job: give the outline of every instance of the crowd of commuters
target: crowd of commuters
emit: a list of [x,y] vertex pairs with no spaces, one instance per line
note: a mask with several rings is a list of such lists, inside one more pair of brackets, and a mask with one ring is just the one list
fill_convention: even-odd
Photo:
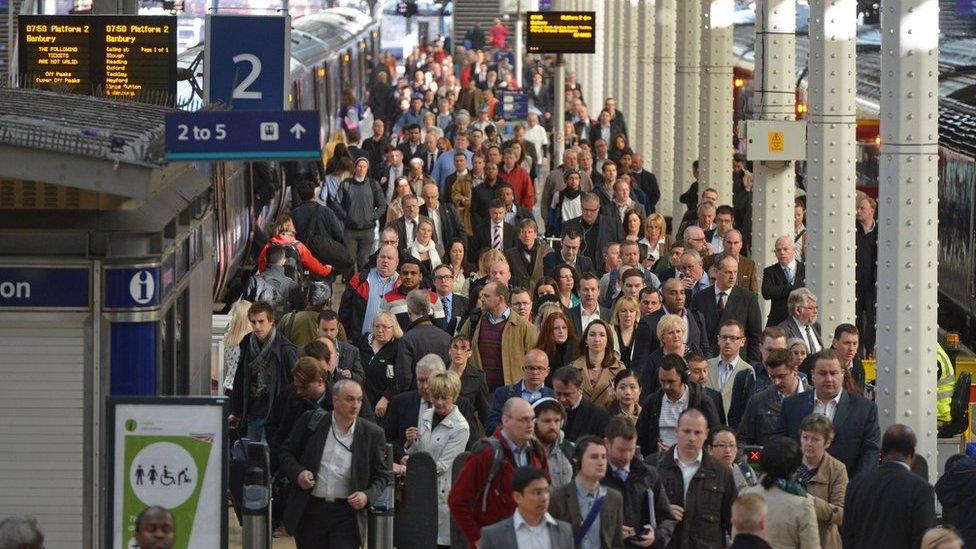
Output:
[[[278,219],[244,295],[254,303],[234,305],[222,385],[231,397],[229,424],[246,437],[270,443],[276,472],[289,486],[277,518],[302,547],[358,547],[365,540],[367,509],[420,452],[431,454],[436,464],[438,546],[448,546],[452,518],[470,547],[685,548],[740,547],[955,547],[955,534],[935,527],[934,490],[923,478],[911,429],[895,424],[882,435],[861,360],[873,352],[877,237],[875,200],[860,195],[857,204],[857,316],[824,335],[817,320],[819,297],[805,287],[805,201],[797,197],[795,233],[775,238],[775,264],[759,265],[748,256],[752,243],[752,176],[741,156],[733,157],[733,203],[725,205],[696,169],[682,201],[688,211],[658,211],[659,189],[653,167],[632,150],[626,117],[613,98],[587,102],[572,71],[563,90],[553,90],[550,59],[529,56],[517,76],[503,26],[494,25],[488,38],[477,28],[452,54],[439,47],[422,47],[406,56],[402,78],[387,61],[376,65],[368,98],[359,98],[374,114],[365,139],[344,109],[344,132],[331,142],[321,167],[293,183],[296,208]],[[963,510],[955,523],[973,544],[973,467],[957,467],[938,492],[947,504]],[[551,165],[554,93],[564,93],[566,130],[563,164]],[[517,90],[529,96],[531,111],[525,123],[505,121],[498,95]],[[472,449],[456,480],[451,473],[456,457]],[[758,473],[743,459],[745,449],[758,456]],[[382,459],[385,443],[393,445],[392,469]],[[339,279],[343,285],[339,300],[330,291]]]

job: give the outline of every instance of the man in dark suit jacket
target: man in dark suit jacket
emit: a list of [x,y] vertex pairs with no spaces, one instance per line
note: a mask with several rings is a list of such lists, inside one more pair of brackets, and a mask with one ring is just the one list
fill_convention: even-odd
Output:
[[816,297],[806,288],[799,288],[791,292],[788,301],[789,316],[776,326],[786,331],[788,339],[796,338],[804,341],[807,346],[808,353],[813,354],[818,352],[824,348],[820,332],[820,324],[816,321],[818,309]]
[[398,149],[402,152],[404,164],[408,164],[414,158],[419,158],[426,161],[427,155],[427,148],[421,139],[421,130],[418,124],[409,124],[403,129],[407,139],[399,144]]
[[725,320],[736,319],[746,327],[747,344],[745,357],[750,364],[761,360],[760,343],[762,329],[760,308],[757,296],[735,285],[737,276],[737,264],[734,258],[726,257],[718,262],[718,272],[715,284],[700,291],[692,300],[692,307],[703,314],[708,341],[716,341],[719,328]]
[[[402,257],[406,250],[416,239],[420,221],[424,219],[419,212],[419,199],[411,194],[403,198],[404,215],[393,220],[388,226],[396,230],[400,247],[399,252]],[[412,223],[412,231],[409,239],[407,233],[407,223]]]
[[505,250],[505,255],[510,267],[513,283],[529,288],[534,287],[535,283],[544,276],[544,259],[553,249],[543,240],[538,240],[538,230],[534,219],[520,222],[518,230],[518,241],[515,246]]
[[789,317],[787,302],[789,294],[794,290],[805,286],[805,265],[801,262],[796,260],[795,251],[795,246],[792,239],[787,236],[780,236],[775,243],[775,251],[777,258],[777,263],[766,267],[763,272],[761,291],[763,298],[771,301],[766,326],[776,326]]
[[474,229],[473,242],[473,247],[475,254],[471,257],[478,258],[485,251],[492,248],[493,238],[493,227],[502,226],[502,234],[500,252],[515,246],[517,230],[514,226],[504,221],[505,208],[502,200],[498,199],[493,199],[489,205],[489,219],[485,221]]
[[827,349],[818,354],[813,367],[813,378],[814,390],[797,394],[785,399],[782,404],[779,424],[774,435],[789,436],[799,441],[799,426],[803,419],[815,412],[824,414],[830,418],[835,428],[835,436],[827,452],[845,464],[850,480],[856,480],[874,470],[878,462],[880,436],[877,407],[875,403],[864,397],[852,395],[843,389],[843,368],[840,355],[832,349]]
[[576,473],[574,481],[557,488],[551,495],[550,510],[553,517],[570,523],[574,533],[579,531],[585,519],[580,506],[580,492],[605,498],[599,513],[599,531],[593,530],[586,531],[586,539],[596,541],[600,547],[617,548],[624,548],[622,529],[623,523],[623,497],[616,489],[601,486],[600,482],[607,472],[604,464],[607,460],[607,450],[601,437],[587,436],[579,440],[574,453],[574,469]]
[[610,417],[605,407],[595,405],[584,397],[582,389],[582,372],[570,366],[565,366],[558,369],[553,373],[552,384],[556,399],[562,404],[568,414],[562,428],[566,440],[574,443],[581,437],[585,435],[604,436],[605,429]]
[[582,244],[582,234],[576,229],[570,229],[563,232],[560,247],[543,257],[543,270],[546,276],[554,276],[556,267],[564,263],[569,265],[576,269],[578,274],[585,272],[596,272],[594,264],[590,258],[581,254],[580,251]]
[[[376,500],[393,480],[393,473],[386,467],[384,459],[385,436],[382,429],[368,421],[356,417],[362,404],[363,390],[355,381],[346,379],[336,383],[333,389],[333,412],[318,417],[318,425],[309,425],[318,414],[314,411],[306,412],[295,424],[281,451],[281,469],[293,484],[285,511],[284,521],[287,531],[295,536],[297,547],[313,547],[325,544],[331,547],[359,547],[366,538],[367,521],[366,508]],[[330,437],[347,447],[351,454],[345,474],[349,480],[348,493],[327,493],[329,487],[322,477],[326,473],[320,470]],[[330,444],[330,448],[339,446]]]
[[446,260],[450,250],[450,243],[455,239],[460,239],[467,247],[467,234],[461,223],[459,215],[455,206],[449,203],[440,201],[440,193],[436,184],[428,183],[423,186],[422,192],[424,203],[420,208],[420,215],[433,220],[436,215],[435,229],[440,223],[440,232],[435,231],[435,241],[439,243],[444,250],[444,257],[442,261]]
[[656,333],[658,323],[665,314],[674,314],[687,318],[688,330],[686,337],[686,342],[690,350],[698,352],[707,357],[711,355],[711,346],[705,330],[704,318],[699,311],[686,308],[686,294],[680,279],[672,278],[665,281],[662,287],[663,301],[661,309],[649,315],[643,316],[639,322],[634,336],[634,350],[631,367],[639,373],[647,363],[648,357],[661,345]]
[[486,425],[486,432],[493,434],[496,428],[501,425],[503,406],[511,398],[520,397],[532,404],[543,398],[555,398],[554,390],[544,385],[549,372],[547,355],[539,349],[532,349],[526,354],[523,366],[523,379],[513,384],[499,387],[494,391]]
[[597,269],[597,273],[601,275],[605,272],[602,259],[603,253],[611,243],[622,241],[622,224],[611,216],[599,214],[600,200],[596,194],[590,193],[584,193],[581,199],[583,212],[581,216],[567,221],[563,226],[564,235],[570,228],[578,231],[582,236],[582,240],[580,254],[589,258]]
[[512,476],[511,491],[517,506],[518,518],[512,517],[482,528],[481,532],[480,545],[481,549],[533,549],[519,544],[516,532],[515,521],[523,522],[532,528],[542,525],[547,529],[550,544],[546,549],[573,549],[574,543],[571,525],[564,521],[555,519],[548,515],[548,506],[543,510],[536,505],[538,500],[530,494],[536,490],[548,490],[550,484],[544,471],[533,467],[524,466],[515,470]]
[[895,424],[886,429],[882,442],[881,451],[884,461],[873,471],[852,482],[846,493],[844,524],[842,530],[844,548],[867,547],[883,547],[887,549],[913,549],[919,547],[924,533],[930,528],[936,526],[935,495],[933,487],[925,480],[910,471],[915,458],[916,435],[907,425]]
[[453,336],[462,322],[468,309],[468,298],[460,294],[453,293],[454,272],[452,267],[447,263],[443,263],[434,269],[434,287],[438,298],[444,306],[445,312],[445,323],[443,328],[449,335]]

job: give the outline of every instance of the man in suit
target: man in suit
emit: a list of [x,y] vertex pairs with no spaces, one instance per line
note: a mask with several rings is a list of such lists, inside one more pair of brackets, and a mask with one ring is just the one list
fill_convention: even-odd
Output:
[[[678,277],[684,287],[686,294],[686,301],[693,307],[693,298],[711,285],[710,277],[703,267],[702,254],[694,249],[685,249],[675,266]],[[685,233],[692,232],[691,238],[703,239],[701,230],[695,226]],[[693,245],[692,240],[688,243]]]
[[441,263],[434,271],[434,285],[437,297],[441,302],[444,309],[445,317],[444,330],[450,335],[454,335],[462,322],[468,309],[468,297],[453,292],[454,269],[449,263]]
[[818,306],[816,296],[806,288],[798,288],[790,293],[788,300],[788,310],[791,315],[777,326],[787,333],[788,339],[796,338],[803,340],[806,344],[809,355],[815,354],[824,348],[820,334],[820,326],[817,320]]
[[493,433],[501,423],[502,410],[505,404],[510,398],[519,397],[532,404],[543,398],[554,398],[555,394],[551,388],[543,386],[549,372],[549,360],[547,355],[539,349],[531,349],[525,356],[523,367],[523,379],[513,384],[499,387],[494,391],[486,425],[486,432]]
[[799,423],[811,413],[820,413],[832,420],[836,433],[834,439],[827,451],[846,465],[849,477],[853,481],[869,474],[877,467],[880,436],[877,407],[873,401],[861,396],[852,395],[843,389],[844,376],[841,356],[834,349],[826,349],[816,356],[813,367],[813,378],[814,390],[794,395],[784,400],[781,407],[780,421],[775,434],[782,436],[790,436],[799,442]]
[[668,278],[662,286],[663,305],[659,310],[649,315],[643,316],[638,324],[634,337],[635,345],[632,360],[632,367],[639,372],[645,366],[650,355],[660,346],[660,342],[656,334],[658,321],[666,314],[674,314],[683,318],[688,326],[685,335],[687,345],[690,350],[698,352],[705,356],[711,356],[711,346],[708,340],[703,317],[699,311],[686,308],[686,294],[682,281],[676,278]]
[[502,182],[497,188],[496,193],[496,197],[501,199],[505,206],[505,221],[517,227],[523,219],[535,219],[531,209],[523,207],[515,201],[515,190],[511,184]]
[[[416,389],[398,394],[391,400],[385,416],[384,425],[386,438],[393,446],[395,462],[398,463],[405,453],[404,448],[409,430],[418,428],[420,418],[426,410],[432,407],[429,391],[429,379],[435,373],[447,369],[439,358],[423,358],[417,362],[416,373]],[[465,397],[459,396],[455,403],[469,424],[468,448],[483,437],[483,428],[473,404]]]
[[384,192],[388,203],[392,202],[395,195],[396,180],[400,177],[406,175],[408,170],[403,161],[404,155],[402,149],[391,149],[387,154],[387,161],[377,166],[376,178]]
[[607,449],[604,445],[602,439],[594,436],[585,436],[578,441],[574,454],[574,467],[576,474],[574,481],[555,490],[552,495],[551,509],[553,516],[570,524],[574,532],[575,545],[582,549],[609,548],[624,548],[622,528],[623,524],[623,498],[617,490],[601,485],[601,481],[607,473]]
[[563,427],[566,441],[575,442],[582,436],[589,435],[603,437],[610,417],[605,408],[595,405],[584,397],[582,386],[583,381],[581,371],[571,366],[565,366],[558,369],[553,373],[552,384],[556,399],[562,404],[568,414]]
[[546,276],[554,276],[554,272],[556,267],[564,263],[575,268],[578,273],[585,272],[595,272],[594,262],[589,258],[579,253],[582,245],[582,235],[578,229],[570,228],[563,231],[559,249],[547,254],[543,259],[543,269]]
[[[738,270],[737,285],[753,293],[758,293],[760,288],[756,268],[756,263],[751,259],[741,255],[743,243],[743,238],[741,232],[735,229],[730,229],[724,233],[722,240],[723,244],[723,253],[734,256],[738,261]],[[715,260],[722,256],[720,254],[714,254],[705,258],[703,262],[703,268],[707,271],[711,268]]]
[[609,216],[600,214],[600,200],[595,193],[584,193],[581,198],[582,213],[580,217],[567,221],[564,225],[564,233],[570,229],[574,229],[582,235],[582,240],[580,254],[589,258],[598,269],[598,274],[603,274],[602,253],[612,242],[619,242],[622,238],[622,224]]
[[285,511],[285,525],[288,532],[295,536],[296,546],[301,549],[316,547],[347,548],[359,547],[365,541],[367,524],[366,510],[370,503],[375,502],[393,479],[393,474],[386,466],[383,458],[385,442],[384,433],[378,426],[357,417],[363,400],[363,391],[358,382],[343,378],[332,387],[333,411],[322,416],[315,427],[310,430],[310,421],[317,416],[315,411],[306,412],[294,426],[281,452],[281,469],[293,484]]
[[706,386],[709,372],[709,362],[704,356],[697,352],[693,352],[685,357],[685,359],[688,369],[688,379],[690,384],[697,384],[702,391],[711,399],[718,414],[718,420],[720,425],[727,425],[725,407],[723,403],[723,396],[721,392]]
[[534,467],[525,466],[517,468],[512,476],[511,487],[511,494],[516,504],[516,509],[512,517],[482,528],[480,549],[534,549],[538,548],[567,549],[574,549],[572,528],[569,523],[553,518],[548,512],[550,500],[550,484],[543,471]]
[[339,324],[338,314],[331,310],[325,310],[318,315],[318,337],[328,339],[334,345],[338,352],[337,374],[342,378],[350,378],[360,383],[364,382],[365,376],[358,347],[348,342],[338,340]]
[[518,225],[518,243],[504,252],[512,273],[512,279],[516,284],[528,287],[534,287],[535,283],[544,276],[544,257],[553,251],[545,241],[538,241],[538,227],[534,219],[522,219]]
[[419,158],[423,161],[427,156],[427,146],[422,142],[421,135],[421,129],[419,124],[409,124],[404,127],[404,132],[406,136],[406,140],[400,143],[398,147],[402,154],[402,161],[406,163],[415,158]]
[[699,548],[724,546],[726,537],[731,531],[731,507],[738,494],[731,468],[703,450],[709,431],[709,422],[700,410],[689,408],[682,411],[677,421],[677,441],[672,449],[663,452],[658,469],[675,517],[679,521],[672,538],[670,547],[679,548],[692,547]]
[[423,186],[422,195],[425,204],[420,207],[419,212],[421,216],[431,219],[435,228],[434,240],[439,243],[444,251],[443,261],[449,262],[447,256],[450,249],[450,243],[456,238],[467,244],[467,235],[462,225],[457,210],[452,204],[440,201],[440,192],[436,184],[428,183]]
[[566,314],[572,323],[576,333],[582,340],[584,337],[584,329],[594,320],[601,320],[608,321],[610,316],[610,309],[599,304],[599,278],[592,272],[584,272],[580,278],[579,287],[580,304],[567,310]]
[[693,308],[701,312],[705,320],[705,327],[710,341],[717,341],[719,328],[725,320],[736,319],[744,325],[747,339],[746,358],[750,363],[760,360],[760,341],[762,330],[760,309],[757,296],[735,285],[737,277],[737,260],[731,256],[726,256],[718,261],[716,284],[699,292],[693,299]]
[[762,294],[763,298],[771,301],[766,326],[776,326],[788,318],[788,297],[792,291],[805,286],[805,265],[796,259],[795,243],[789,236],[784,235],[777,238],[774,249],[777,259],[777,263],[764,268],[762,283]]
[[923,536],[928,529],[936,526],[935,495],[933,487],[925,480],[911,472],[915,456],[916,436],[910,427],[895,423],[887,428],[882,439],[881,452],[883,462],[875,470],[852,483],[846,494],[844,524],[842,530],[844,548],[863,547],[883,547],[887,549],[911,549],[919,547]]
[[676,355],[666,355],[658,370],[659,388],[649,396],[636,422],[638,433],[638,443],[645,455],[666,451],[677,443],[678,415],[688,408],[698,409],[706,419],[708,428],[716,428],[719,424],[719,416],[712,400],[708,398],[698,384],[690,383],[687,367],[683,358]]
[[[423,289],[414,289],[407,294],[405,304],[410,322],[403,336],[400,340],[395,366],[395,383],[397,393],[415,388],[414,372],[417,362],[431,354],[440,357],[445,364],[450,363],[449,357],[451,336],[441,327],[433,325],[431,313],[431,292]],[[432,298],[437,303],[437,297]]]
[[472,257],[478,258],[485,251],[489,249],[496,249],[503,251],[514,246],[516,241],[516,227],[505,222],[505,209],[504,202],[500,199],[496,198],[491,200],[488,207],[489,219],[474,230],[474,238],[476,254]]
[[737,320],[731,318],[724,321],[719,329],[717,340],[718,356],[708,361],[708,372],[706,386],[721,393],[724,407],[724,416],[728,415],[732,397],[733,380],[738,373],[744,371],[753,371],[753,367],[740,356],[740,352],[745,343],[745,330],[743,324]]
[[840,354],[842,362],[842,366],[846,369],[863,393],[866,381],[866,373],[858,353],[860,342],[860,333],[855,325],[847,323],[843,323],[838,325],[835,329],[834,336],[830,347],[835,350]]
[[392,221],[389,225],[397,231],[400,247],[399,251],[401,256],[405,255],[406,250],[416,239],[420,221],[421,221],[419,201],[419,197],[412,195],[407,195],[402,198],[403,216]]

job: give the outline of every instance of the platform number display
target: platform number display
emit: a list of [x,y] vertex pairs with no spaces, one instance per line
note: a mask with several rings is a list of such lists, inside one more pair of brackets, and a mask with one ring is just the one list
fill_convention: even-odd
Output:
[[[235,110],[283,110],[288,108],[288,87],[290,63],[290,20],[288,16],[264,16],[208,15],[207,22],[205,51],[206,55],[204,82],[205,96],[210,104],[220,103],[227,104]],[[259,47],[255,47],[254,35],[262,37]]]

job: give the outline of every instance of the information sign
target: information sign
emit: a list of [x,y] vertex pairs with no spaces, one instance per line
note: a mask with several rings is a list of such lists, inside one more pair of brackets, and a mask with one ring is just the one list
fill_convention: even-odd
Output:
[[535,11],[527,14],[528,21],[526,46],[529,53],[595,53],[595,12],[549,11],[545,12]]
[[496,117],[504,118],[506,120],[526,120],[528,115],[529,101],[527,94],[519,92],[498,92],[500,109],[496,109]]
[[319,139],[320,125],[317,111],[203,111],[192,113],[179,112],[166,114],[166,158],[171,161],[204,160],[247,160],[319,158],[321,154]]
[[175,516],[175,549],[215,549],[227,546],[226,479],[226,403],[225,399],[196,397],[108,397],[109,428],[108,460],[111,478],[110,505],[110,524],[111,548],[118,549],[134,548],[135,518],[149,506],[163,506]]
[[29,87],[83,94],[95,94],[117,99],[131,99],[146,93],[165,93],[174,98],[176,92],[177,18],[172,16],[88,15],[21,15],[18,19],[19,65]]
[[206,58],[204,64],[204,96],[209,104],[222,103],[229,105],[235,110],[279,110],[288,108],[288,83],[290,67],[290,18],[286,16],[264,16],[208,15],[206,21],[205,44]]
[[160,304],[161,288],[160,266],[133,267],[105,267],[105,288],[104,301],[107,309],[130,309],[151,308]]

